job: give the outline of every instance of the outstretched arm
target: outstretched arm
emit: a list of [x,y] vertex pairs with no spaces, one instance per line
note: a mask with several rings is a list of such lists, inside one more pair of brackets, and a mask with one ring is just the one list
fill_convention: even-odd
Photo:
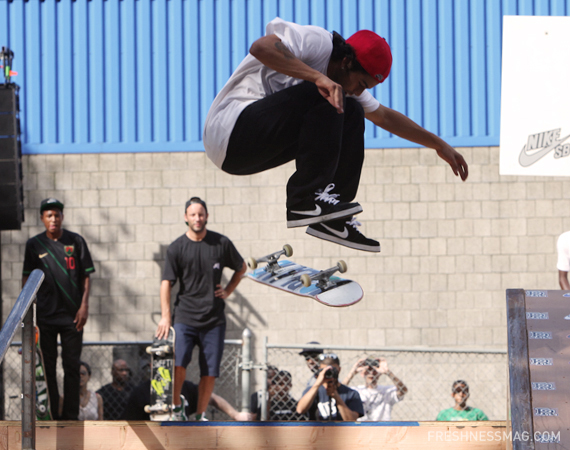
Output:
[[378,126],[391,133],[410,141],[426,147],[435,149],[439,157],[448,163],[456,176],[460,176],[464,182],[468,176],[468,166],[462,155],[455,150],[443,140],[434,134],[426,130],[404,115],[390,108],[380,105],[378,109],[372,112],[366,114],[366,118]]
[[268,35],[260,38],[253,43],[250,49],[250,54],[260,61],[264,65],[280,73],[316,84],[321,94],[339,113],[343,113],[343,90],[341,86],[333,81],[325,75],[312,68],[296,57],[276,35]]
[[255,420],[255,414],[250,413],[246,412],[239,412],[228,402],[222,397],[212,393],[209,404],[223,412],[236,421],[250,421]]

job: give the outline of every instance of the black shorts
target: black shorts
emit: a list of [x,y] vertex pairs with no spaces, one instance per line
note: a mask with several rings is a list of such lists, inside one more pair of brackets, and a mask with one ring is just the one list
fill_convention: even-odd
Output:
[[225,323],[205,330],[198,329],[178,322],[174,327],[176,333],[175,352],[175,366],[184,367],[186,368],[191,361],[194,346],[198,345],[199,349],[199,363],[201,376],[211,376],[218,377],[220,373],[220,365],[224,348],[225,330],[226,326]]

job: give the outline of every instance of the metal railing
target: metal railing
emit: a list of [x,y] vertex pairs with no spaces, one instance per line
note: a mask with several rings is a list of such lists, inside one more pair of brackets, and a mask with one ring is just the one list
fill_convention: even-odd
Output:
[[23,326],[22,340],[22,450],[35,449],[36,390],[35,381],[35,333],[33,319],[34,310],[31,306],[36,299],[37,293],[44,279],[44,273],[36,268],[30,275],[7,319],[0,332],[0,363],[2,362],[18,328]]

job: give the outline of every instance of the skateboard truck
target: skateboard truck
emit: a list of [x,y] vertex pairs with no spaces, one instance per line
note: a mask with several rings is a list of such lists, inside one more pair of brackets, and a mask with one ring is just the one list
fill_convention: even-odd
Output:
[[161,413],[165,413],[169,412],[171,408],[169,405],[165,404],[160,404],[156,405],[145,405],[144,410],[147,414],[149,414],[155,412]]
[[160,346],[155,346],[157,347],[149,346],[146,349],[146,353],[149,354],[154,354],[158,356],[159,357],[163,357],[167,355],[172,353],[172,347],[169,345],[162,345]]
[[300,277],[301,282],[305,287],[309,287],[312,283],[313,280],[317,280],[316,287],[324,291],[336,285],[336,283],[329,278],[336,272],[344,273],[347,269],[347,265],[345,261],[341,260],[338,261],[336,266],[330,268],[319,272],[313,275],[303,274]]
[[283,254],[287,257],[292,256],[293,252],[292,248],[289,244],[285,244],[282,250],[273,253],[257,259],[250,257],[247,260],[247,264],[251,269],[255,269],[258,267],[258,263],[267,262],[267,266],[265,266],[264,270],[269,273],[274,274],[276,270],[280,268],[278,264],[278,260]]

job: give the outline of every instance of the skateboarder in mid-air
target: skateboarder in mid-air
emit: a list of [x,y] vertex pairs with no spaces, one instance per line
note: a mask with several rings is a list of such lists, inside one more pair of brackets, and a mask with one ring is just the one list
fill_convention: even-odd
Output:
[[438,155],[450,165],[454,173],[464,180],[468,177],[468,167],[463,157],[444,141],[421,127],[405,116],[382,105],[367,91],[385,80],[390,72],[392,60],[390,48],[385,40],[372,31],[361,30],[345,41],[340,35],[315,26],[302,26],[276,18],[266,26],[266,35],[253,43],[248,54],[214,100],[206,120],[203,139],[207,155],[220,168],[229,174],[246,175],[262,172],[295,159],[296,170],[287,183],[287,227],[307,226],[308,234],[356,249],[376,252],[380,251],[380,244],[359,232],[354,216],[362,211],[362,207],[353,201],[357,193],[364,157],[364,118],[395,135],[436,150]]

